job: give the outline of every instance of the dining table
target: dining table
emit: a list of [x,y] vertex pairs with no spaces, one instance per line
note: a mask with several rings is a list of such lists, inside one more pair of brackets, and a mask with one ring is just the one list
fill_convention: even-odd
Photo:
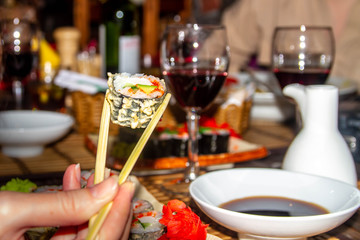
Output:
[[[76,131],[76,129],[72,129],[66,136],[56,142],[46,146],[44,152],[38,156],[26,158],[9,157],[0,153],[0,186],[11,179],[17,177],[24,179],[29,179],[39,185],[61,185],[63,173],[68,165],[79,163],[82,169],[90,170],[95,168],[96,155],[85,145],[87,135]],[[214,165],[201,168],[201,174],[211,171],[229,168],[281,168],[282,161],[288,147],[291,143],[296,135],[294,128],[294,121],[281,122],[258,120],[252,119],[247,130],[241,134],[241,138],[249,142],[264,146],[267,150],[266,156],[239,162]],[[233,240],[237,239],[237,233],[222,226],[215,222],[204,214],[196,204],[189,194],[183,192],[177,193],[167,191],[164,187],[164,182],[182,177],[182,169],[165,172],[153,172],[149,171],[145,174],[135,174],[139,181],[160,203],[165,204],[172,199],[178,199],[183,201],[192,208],[193,211],[198,214],[203,222],[208,225],[207,232],[225,240]],[[328,232],[308,238],[311,240],[351,240],[360,239],[360,211],[356,211],[358,212],[346,222],[340,226]],[[360,163],[355,162],[358,175],[360,177]]]

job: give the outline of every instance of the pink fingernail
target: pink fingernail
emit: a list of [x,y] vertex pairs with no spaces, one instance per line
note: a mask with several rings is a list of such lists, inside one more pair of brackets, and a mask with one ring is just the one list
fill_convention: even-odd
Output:
[[79,163],[75,165],[75,175],[76,173],[75,177],[76,175],[76,179],[79,183],[81,180],[81,171],[80,164]]

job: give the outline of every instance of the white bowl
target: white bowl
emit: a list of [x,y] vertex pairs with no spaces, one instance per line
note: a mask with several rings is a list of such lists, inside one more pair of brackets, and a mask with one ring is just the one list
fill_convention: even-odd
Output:
[[[253,96],[253,104],[251,108],[251,119],[258,120],[262,120],[279,122],[283,122],[295,116],[295,108],[294,104],[290,103],[286,98],[282,97],[282,93],[277,81],[275,77],[272,72],[266,71],[254,71],[254,75],[259,81],[271,86],[278,91],[279,96],[277,96],[272,92],[269,91],[266,87],[258,85],[257,88],[262,91],[256,91]],[[249,73],[245,72],[234,74],[230,74],[231,77],[236,79],[242,84],[253,81],[253,77]]]
[[64,136],[70,129],[74,123],[74,119],[70,115],[55,112],[45,111],[17,110],[12,111],[6,111],[0,112],[0,144],[2,147],[3,154],[12,157],[32,157],[41,154],[45,145],[53,142]]
[[[233,169],[216,171],[205,174],[197,178],[190,186],[190,194],[202,211],[215,221],[220,224],[234,231],[238,232],[240,236],[244,235],[256,237],[265,237],[265,239],[285,238],[286,239],[300,239],[326,232],[342,224],[354,214],[360,205],[360,191],[356,188],[348,184],[333,179],[276,169],[246,168]],[[235,212],[218,207],[219,205],[232,200],[253,196],[276,196],[290,198],[317,204],[327,209],[330,213],[310,216],[288,217],[264,216]]]

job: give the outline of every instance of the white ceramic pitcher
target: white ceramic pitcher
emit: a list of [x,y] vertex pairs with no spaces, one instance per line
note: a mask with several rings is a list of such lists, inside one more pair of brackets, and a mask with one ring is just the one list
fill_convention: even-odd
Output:
[[350,184],[356,186],[357,182],[357,178],[354,161],[348,146],[338,129],[338,88],[330,85],[313,85],[305,86],[298,84],[292,84],[285,87],[283,90],[284,95],[288,96],[294,99],[299,107],[302,119],[302,128],[289,147],[284,158],[282,168],[287,170],[308,173],[333,178]]

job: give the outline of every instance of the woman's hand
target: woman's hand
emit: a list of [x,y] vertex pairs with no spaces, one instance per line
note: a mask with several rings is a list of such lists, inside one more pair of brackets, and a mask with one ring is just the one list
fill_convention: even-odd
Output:
[[84,239],[88,232],[87,225],[87,221],[103,207],[107,202],[114,201],[113,206],[106,219],[99,233],[100,239],[118,239],[122,236],[128,238],[129,230],[131,202],[134,192],[134,187],[133,183],[125,183],[119,186],[117,181],[117,177],[111,177],[96,185],[82,189],[80,189],[80,169],[79,165],[71,165],[67,169],[64,175],[63,184],[64,191],[55,193],[21,193],[4,191],[0,193],[0,239],[23,239],[23,235],[27,229],[33,227],[56,226],[60,226],[59,230],[52,239],[60,240],[75,239]]

